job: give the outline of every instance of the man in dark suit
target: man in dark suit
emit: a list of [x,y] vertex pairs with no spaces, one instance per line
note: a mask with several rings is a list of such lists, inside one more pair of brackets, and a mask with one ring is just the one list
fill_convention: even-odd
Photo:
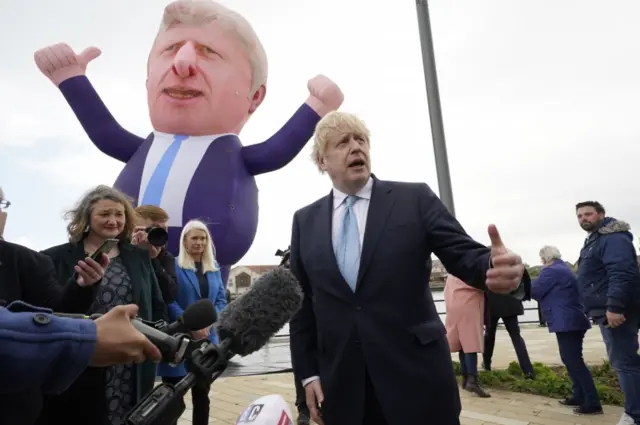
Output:
[[520,257],[506,250],[494,225],[489,227],[490,248],[472,240],[426,184],[383,181],[370,174],[369,133],[363,122],[351,114],[336,112],[328,114],[316,127],[313,157],[320,171],[330,176],[334,187],[331,194],[294,213],[290,261],[292,271],[299,280],[305,295],[302,308],[290,323],[292,353],[295,375],[303,378],[308,406],[315,422],[327,425],[396,425],[430,423],[440,425],[459,425],[460,400],[443,325],[437,313],[427,282],[430,271],[425,266],[432,252],[438,256],[448,271],[474,287],[504,293],[519,292],[524,269]]

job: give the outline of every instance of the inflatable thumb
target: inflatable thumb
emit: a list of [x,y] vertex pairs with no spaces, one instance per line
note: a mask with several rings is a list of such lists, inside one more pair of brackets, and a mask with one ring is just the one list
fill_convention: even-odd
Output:
[[83,51],[78,55],[80,62],[84,64],[87,64],[101,55],[101,50],[96,47],[89,47]]

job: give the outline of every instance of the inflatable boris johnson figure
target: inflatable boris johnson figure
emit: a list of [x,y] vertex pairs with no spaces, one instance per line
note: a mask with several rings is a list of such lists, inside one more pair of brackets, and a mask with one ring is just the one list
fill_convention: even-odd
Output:
[[139,137],[120,127],[85,75],[87,64],[100,55],[100,50],[92,47],[77,55],[67,44],[57,44],[37,51],[34,56],[38,68],[59,88],[94,145],[107,155],[126,164],[113,185],[134,199],[137,205],[157,205],[169,214],[169,250],[177,256],[182,225],[190,220],[198,218],[207,222],[215,244],[225,283],[231,266],[247,252],[255,237],[258,221],[258,193],[255,176],[283,168],[298,154],[311,137],[320,118],[341,105],[344,97],[338,86],[322,74],[313,78],[308,83],[309,96],[278,132],[262,143],[243,146],[238,135],[250,117],[262,103],[266,95],[267,59],[264,49],[251,26],[240,14],[210,0],[180,0],[169,4],[165,9],[160,28],[148,57],[147,96],[150,118],[154,131],[146,138]]

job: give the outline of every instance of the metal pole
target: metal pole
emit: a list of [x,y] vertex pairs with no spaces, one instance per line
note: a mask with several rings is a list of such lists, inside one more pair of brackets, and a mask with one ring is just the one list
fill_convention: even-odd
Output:
[[440,198],[451,213],[455,216],[455,211],[453,197],[444,130],[436,67],[434,53],[431,27],[427,0],[416,0],[419,29],[427,95],[434,152]]

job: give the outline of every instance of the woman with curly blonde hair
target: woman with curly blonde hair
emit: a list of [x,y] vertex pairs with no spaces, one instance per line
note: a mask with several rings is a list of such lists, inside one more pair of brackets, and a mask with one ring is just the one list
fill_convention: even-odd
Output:
[[[161,294],[148,251],[130,244],[130,237],[135,225],[135,213],[130,201],[119,191],[110,187],[102,185],[91,190],[81,198],[76,207],[67,213],[69,223],[67,227],[69,242],[48,249],[43,252],[50,256],[56,268],[59,282],[65,282],[78,271],[78,263],[98,250],[107,239],[118,239],[118,243],[106,254],[109,260],[102,280],[84,297],[76,300],[73,310],[87,314],[106,313],[117,305],[134,304],[139,306],[138,315],[143,320],[159,320],[164,318],[166,309]],[[61,396],[51,396],[46,399],[40,423],[95,424],[122,425],[127,412],[148,392],[153,388],[156,366],[148,362],[142,364],[117,366],[106,368],[90,368]]]

